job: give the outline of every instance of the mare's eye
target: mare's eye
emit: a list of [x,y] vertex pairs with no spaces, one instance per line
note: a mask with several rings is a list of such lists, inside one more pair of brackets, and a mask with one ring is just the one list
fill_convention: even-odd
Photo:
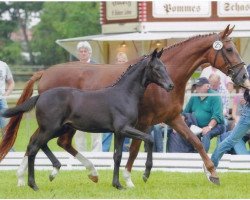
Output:
[[233,52],[233,48],[227,48],[226,51],[230,53]]

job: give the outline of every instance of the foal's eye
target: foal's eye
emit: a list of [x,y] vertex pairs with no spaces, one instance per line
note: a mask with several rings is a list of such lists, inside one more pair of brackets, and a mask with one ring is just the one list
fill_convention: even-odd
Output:
[[226,51],[230,53],[233,52],[233,48],[227,48]]

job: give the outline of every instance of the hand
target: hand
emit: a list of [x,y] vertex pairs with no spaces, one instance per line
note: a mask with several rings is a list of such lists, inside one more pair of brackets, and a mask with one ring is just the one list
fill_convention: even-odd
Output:
[[206,126],[202,128],[202,135],[206,135],[210,130],[211,132],[211,128],[208,126]]

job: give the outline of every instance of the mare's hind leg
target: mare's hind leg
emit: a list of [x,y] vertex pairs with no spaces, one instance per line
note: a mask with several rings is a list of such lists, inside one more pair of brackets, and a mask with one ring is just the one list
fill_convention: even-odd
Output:
[[88,176],[93,182],[97,183],[98,181],[98,173],[94,166],[92,162],[85,157],[74,148],[73,149],[72,143],[72,139],[75,133],[75,130],[71,128],[69,128],[66,133],[60,136],[57,141],[57,144],[73,156],[81,162],[86,168],[86,169],[90,171],[89,175]]
[[153,149],[153,139],[151,135],[149,134],[144,133],[134,128],[127,126],[126,126],[123,131],[123,134],[134,139],[138,139],[143,140],[146,144],[147,142],[148,148],[146,164],[145,163],[146,167],[143,177],[144,182],[146,182],[149,177],[151,169],[152,169],[153,161],[152,155]]
[[121,135],[116,135],[116,132],[115,134],[114,151],[113,157],[114,161],[114,165],[113,178],[112,185],[118,189],[123,189],[123,188],[119,181],[119,171],[122,155],[122,148],[125,137],[119,136]]

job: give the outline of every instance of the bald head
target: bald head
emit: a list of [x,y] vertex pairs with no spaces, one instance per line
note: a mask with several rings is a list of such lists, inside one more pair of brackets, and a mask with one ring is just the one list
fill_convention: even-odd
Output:
[[218,90],[221,83],[220,76],[217,74],[212,74],[209,76],[210,88],[214,90]]

